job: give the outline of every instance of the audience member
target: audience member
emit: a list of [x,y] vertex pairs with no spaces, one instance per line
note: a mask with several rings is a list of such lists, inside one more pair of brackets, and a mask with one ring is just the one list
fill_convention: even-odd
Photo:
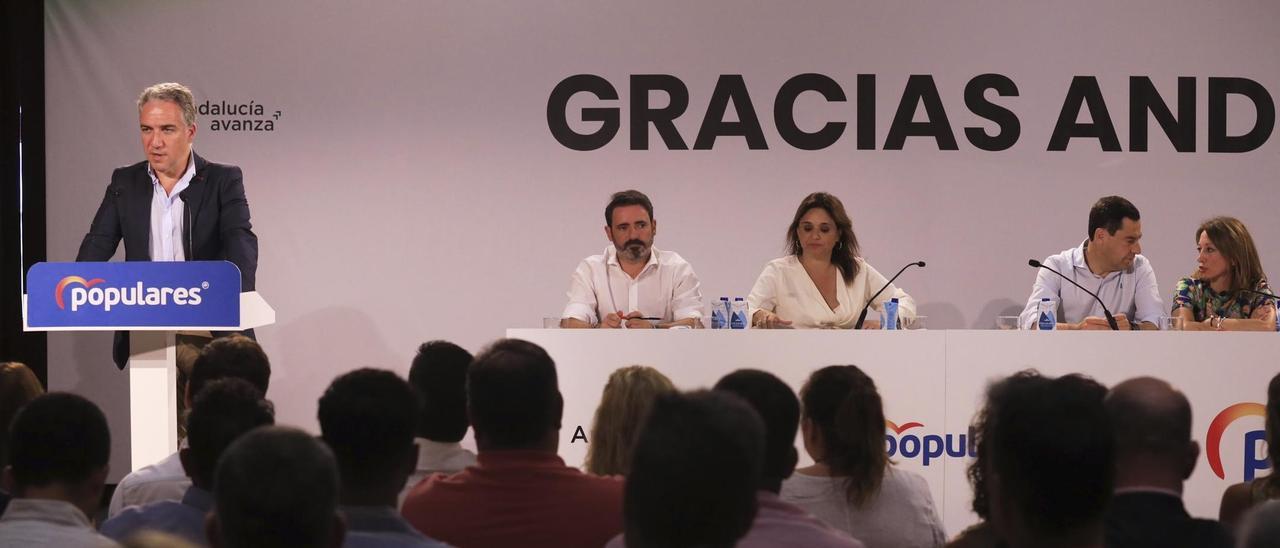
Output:
[[257,388],[242,379],[226,378],[209,383],[196,397],[188,417],[189,446],[179,451],[181,463],[192,483],[179,502],[166,500],[126,508],[102,524],[101,533],[115,540],[123,541],[144,530],[153,530],[174,534],[201,547],[205,545],[205,516],[213,507],[214,472],[218,458],[235,439],[256,427],[274,424],[273,410]]
[[665,375],[651,367],[636,365],[617,369],[609,377],[593,420],[585,467],[588,473],[599,475],[624,475],[629,471],[631,454],[642,423],[653,401],[658,395],[675,391],[674,385]]
[[345,533],[345,522],[338,510],[338,473],[333,454],[319,441],[302,431],[280,426],[262,426],[236,439],[224,452],[218,462],[214,478],[214,509],[206,518],[206,533],[210,546],[238,548],[280,547],[301,548],[334,548],[342,545]]
[[1262,503],[1248,512],[1241,525],[1237,548],[1274,548],[1280,545],[1280,501],[1271,500]]
[[619,479],[590,476],[568,466],[557,456],[563,407],[554,361],[540,346],[521,340],[505,339],[496,342],[477,357],[467,372],[468,408],[479,452],[477,464],[452,476],[432,475],[410,491],[401,513],[418,529],[430,537],[460,546],[527,546],[598,547],[622,530],[622,483]]
[[1280,374],[1276,374],[1268,384],[1265,418],[1265,435],[1267,443],[1267,455],[1272,473],[1266,476],[1257,477],[1249,481],[1232,485],[1225,491],[1221,501],[1219,518],[1223,525],[1233,529],[1245,513],[1252,507],[1266,500],[1280,499],[1280,458]]
[[1033,372],[1022,372],[1012,378],[1029,377],[1027,381],[1003,381],[991,387],[990,392],[1003,400],[987,419],[984,441],[988,455],[985,485],[991,520],[999,536],[1012,548],[1035,547],[1103,547],[1104,512],[1114,484],[1115,444],[1103,400],[1107,389],[1093,380],[1077,375],[1048,378]]
[[1116,449],[1115,490],[1106,513],[1106,539],[1108,548],[1232,547],[1231,535],[1216,521],[1191,518],[1182,501],[1183,481],[1190,477],[1200,453],[1200,446],[1191,439],[1192,409],[1186,397],[1164,381],[1147,376],[1123,382],[1112,388],[1104,402],[1112,426]]
[[972,492],[971,510],[980,518],[979,522],[965,529],[947,544],[947,548],[1004,548],[1008,546],[1000,537],[992,523],[990,501],[987,495],[987,472],[990,468],[989,462],[991,458],[989,426],[993,417],[1001,414],[997,409],[1005,403],[1005,394],[1016,390],[1019,385],[1038,382],[1041,377],[1024,374],[1009,376],[995,386],[989,387],[985,401],[970,427],[970,445],[975,456],[966,469]]
[[455,344],[445,341],[431,341],[420,346],[410,369],[409,382],[421,397],[422,403],[415,440],[418,452],[416,468],[399,496],[401,502],[412,487],[429,475],[438,472],[452,474],[476,463],[475,454],[459,445],[470,425],[466,410],[466,372],[474,358],[468,351]]
[[649,548],[732,548],[750,529],[757,512],[756,493],[763,463],[765,430],[759,415],[738,397],[724,392],[699,391],[687,394],[672,393],[659,396],[653,404],[636,445],[631,473],[627,476],[624,510],[626,532],[609,543],[608,547]]
[[339,503],[347,521],[346,547],[431,547],[443,545],[427,538],[415,530],[396,511],[397,497],[414,468],[417,458],[414,438],[420,406],[418,396],[406,381],[389,371],[366,368],[347,373],[334,380],[319,400],[318,416],[323,440],[333,452],[339,469],[340,485]]
[[[7,448],[8,428],[19,409],[35,398],[44,393],[44,389],[32,371],[22,363],[14,362],[0,363],[0,471],[7,465]],[[0,487],[0,515],[3,515],[11,496],[2,484]]]
[[63,548],[115,546],[114,542],[96,532],[88,516],[94,514],[103,491],[109,463],[110,435],[105,417],[95,404],[79,396],[67,393],[51,393],[36,398],[19,411],[10,428],[10,464],[5,468],[3,481],[14,497],[4,515],[0,517],[0,546],[43,546]]
[[801,508],[781,500],[778,496],[783,480],[791,476],[796,467],[798,459],[795,442],[800,419],[800,405],[796,396],[784,382],[770,373],[757,370],[738,370],[722,378],[715,386],[715,390],[735,394],[748,403],[764,421],[765,433],[764,458],[756,494],[758,508],[751,530],[736,544],[737,548],[794,546],[798,548],[813,547],[862,547],[861,543],[813,516]]
[[801,389],[803,443],[816,464],[799,470],[782,484],[781,499],[801,507],[831,525],[871,546],[936,547],[945,543],[945,535],[927,483],[919,474],[896,468],[888,460],[885,435],[886,422],[881,398],[873,381],[858,366],[827,366],[813,373]]
[[[244,336],[234,335],[225,338],[215,339],[202,349],[193,366],[184,397],[188,408],[193,399],[205,385],[214,380],[230,377],[243,379],[251,383],[265,395],[268,387],[270,372],[269,360],[257,342]],[[108,518],[113,517],[126,507],[164,500],[180,501],[192,483],[181,465],[180,454],[176,452],[156,463],[145,466],[125,476],[118,485],[108,507]]]

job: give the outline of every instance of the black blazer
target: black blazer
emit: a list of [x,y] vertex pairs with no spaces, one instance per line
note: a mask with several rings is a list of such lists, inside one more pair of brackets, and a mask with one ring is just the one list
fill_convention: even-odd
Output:
[[1130,492],[1113,495],[1106,513],[1105,523],[1106,543],[1107,548],[1232,548],[1234,544],[1230,533],[1216,521],[1191,517],[1186,510],[1181,498],[1166,494],[1151,492]]
[[[183,247],[186,260],[227,260],[236,265],[241,271],[242,291],[254,291],[258,253],[257,236],[253,233],[240,167],[207,162],[193,152],[196,172],[188,186],[180,195],[184,201]],[[126,261],[150,261],[151,204],[153,195],[153,184],[147,172],[147,161],[114,170],[104,197],[77,254],[76,261],[108,261],[114,254],[120,241],[124,240]],[[113,354],[116,365],[123,369],[129,355],[128,340],[125,332],[117,332]]]

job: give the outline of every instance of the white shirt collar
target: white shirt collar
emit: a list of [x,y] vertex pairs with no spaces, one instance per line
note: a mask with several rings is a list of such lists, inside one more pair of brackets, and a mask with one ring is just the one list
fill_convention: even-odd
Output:
[[[189,159],[187,167],[175,186],[171,195],[181,192],[189,183],[194,176],[195,172],[195,158],[194,149],[189,150]],[[160,182],[150,163],[147,161],[146,166],[147,172],[152,181],[154,186],[160,186]]]

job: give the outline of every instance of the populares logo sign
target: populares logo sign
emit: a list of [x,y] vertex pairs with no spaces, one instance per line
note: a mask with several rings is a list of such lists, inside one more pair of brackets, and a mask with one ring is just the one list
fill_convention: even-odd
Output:
[[[1229,425],[1241,418],[1252,416],[1266,416],[1265,405],[1252,402],[1244,402],[1235,404],[1224,409],[1211,421],[1206,440],[1207,448],[1206,455],[1211,471],[1221,479],[1226,479],[1221,452],[1223,437]],[[1260,444],[1266,443],[1265,430],[1252,430],[1244,433],[1242,450],[1243,458],[1243,481],[1253,480],[1257,472],[1271,468],[1265,451],[1259,451]]]
[[64,298],[64,294],[69,294],[71,311],[75,312],[85,305],[101,307],[104,312],[110,312],[113,306],[165,306],[171,303],[175,305],[192,306],[198,305],[202,302],[201,289],[208,289],[208,282],[203,282],[201,287],[147,287],[141,281],[130,287],[109,287],[103,278],[86,279],[80,276],[65,276],[56,284],[54,294],[55,302],[60,310],[66,310],[68,302]]
[[956,434],[927,434],[903,433],[924,426],[921,422],[905,422],[900,425],[886,419],[886,449],[890,457],[898,456],[908,459],[921,458],[923,466],[929,466],[931,462],[945,457],[960,458],[976,456],[976,448],[972,446],[972,431]]

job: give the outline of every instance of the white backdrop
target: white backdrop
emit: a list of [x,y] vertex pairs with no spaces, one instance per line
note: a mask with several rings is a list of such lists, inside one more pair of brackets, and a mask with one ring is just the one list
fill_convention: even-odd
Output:
[[[1214,5],[1188,1],[1034,3],[1004,2],[815,2],[798,5],[772,2],[394,1],[360,4],[334,0],[275,2],[49,2],[46,7],[48,259],[71,260],[114,168],[141,160],[133,100],[143,87],[163,80],[188,83],[202,102],[262,105],[263,115],[201,117],[195,148],[210,160],[241,165],[261,249],[257,287],[278,310],[278,324],[257,331],[275,366],[272,393],[281,421],[314,430],[315,400],[336,373],[367,364],[405,371],[417,343],[439,337],[477,349],[509,327],[533,326],[561,309],[570,273],[578,260],[603,248],[601,211],[610,192],[634,186],[653,197],[660,226],[657,246],[679,251],[700,273],[705,297],[746,294],[764,262],[782,253],[783,232],[800,198],[813,190],[829,190],[845,200],[868,260],[883,272],[920,258],[930,265],[901,279],[935,329],[988,327],[995,315],[1020,309],[1034,276],[1025,263],[1077,244],[1085,236],[1087,207],[1100,195],[1123,193],[1143,211],[1144,244],[1165,295],[1194,264],[1193,231],[1199,221],[1214,214],[1235,214],[1252,228],[1266,263],[1280,251],[1280,225],[1270,201],[1279,162],[1274,138],[1250,153],[1206,153],[1209,136],[1208,77],[1238,77],[1280,91],[1280,62],[1274,55],[1280,6],[1262,1]],[[651,129],[651,150],[630,150],[629,77],[638,74],[673,74],[689,88],[689,109],[675,124],[691,148],[719,75],[742,74],[770,149],[750,151],[741,137],[721,137],[711,151],[667,150]],[[109,336],[50,335],[51,385],[91,395],[107,408],[116,437],[113,478],[127,468],[127,383],[109,362]],[[621,106],[621,131],[609,145],[591,152],[569,150],[547,128],[547,99],[558,82],[576,73],[601,75],[620,92],[616,103],[574,97],[569,118],[585,106]],[[1156,123],[1150,120],[1150,152],[1129,151],[1129,77],[1147,75],[1174,110],[1178,76],[1195,78],[1196,152],[1176,153]],[[795,105],[800,127],[812,131],[827,121],[849,122],[843,139],[820,151],[797,151],[779,137],[773,118],[774,95],[790,77],[809,72],[830,76],[850,100],[828,103],[808,92]],[[904,87],[912,74],[932,75],[960,149],[943,152],[929,136],[908,138],[903,150],[881,150]],[[1102,152],[1096,139],[1074,139],[1064,152],[1047,151],[1050,136],[1074,76],[1096,76],[1124,152]],[[963,127],[997,128],[965,107],[964,88],[974,75],[1002,73],[1017,84],[1018,96],[987,98],[1017,114],[1022,136],[1008,151],[983,152],[965,140]],[[858,74],[876,74],[875,151],[855,146]],[[1228,102],[1228,130],[1239,135],[1255,125],[1252,104],[1235,95]],[[272,122],[272,131],[215,131],[212,125],[245,118]],[[573,122],[584,133],[596,124]]]

